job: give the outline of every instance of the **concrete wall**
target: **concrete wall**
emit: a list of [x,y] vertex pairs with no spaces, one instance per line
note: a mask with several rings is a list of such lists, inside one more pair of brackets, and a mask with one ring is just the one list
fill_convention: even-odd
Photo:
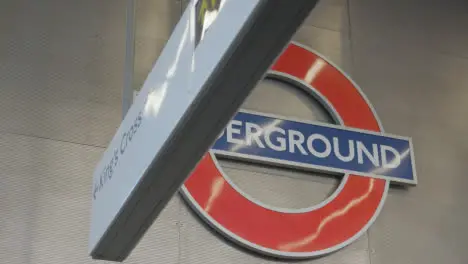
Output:
[[[120,122],[125,43],[125,0],[40,1],[24,0],[3,0],[0,10],[0,254],[1,262],[15,264],[94,263],[87,255],[87,242],[90,206],[92,172],[96,163]],[[323,0],[296,35],[295,40],[318,51],[348,72],[361,87],[375,107],[387,132],[413,137],[420,185],[411,189],[392,188],[382,213],[368,232],[355,243],[335,254],[303,263],[342,263],[359,264],[468,263],[468,229],[464,228],[468,220],[466,162],[468,155],[468,124],[464,118],[468,111],[467,96],[468,74],[468,34],[464,28],[468,23],[466,1]],[[195,215],[177,194],[126,263],[271,263],[275,262],[246,252],[215,234]],[[338,185],[336,179],[223,161],[223,168],[240,188],[254,197],[272,205],[298,207],[319,203]],[[140,85],[167,39],[186,1],[152,0],[137,0],[137,14],[135,86]],[[244,108],[326,122],[331,121],[317,103],[307,99],[291,87],[264,81],[252,94],[245,104]]]

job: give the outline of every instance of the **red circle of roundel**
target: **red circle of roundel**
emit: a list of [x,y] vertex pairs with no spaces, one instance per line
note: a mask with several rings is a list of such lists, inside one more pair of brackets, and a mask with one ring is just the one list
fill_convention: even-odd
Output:
[[[230,239],[258,252],[276,257],[301,258],[324,255],[338,250],[352,242],[365,232],[375,219],[384,203],[389,184],[386,180],[372,178],[356,175],[349,175],[344,178],[340,187],[332,197],[320,205],[306,211],[294,212],[284,212],[265,207],[244,196],[226,179],[213,154],[207,153],[181,188],[184,197],[197,213],[216,229]],[[357,86],[339,70],[321,57],[299,44],[291,43],[284,51],[273,66],[273,71],[298,79],[307,84],[310,89],[324,97],[342,120],[344,126],[375,131],[382,131],[379,121],[372,108]],[[318,64],[321,64],[320,70],[314,73],[314,78],[308,77],[309,70]]]

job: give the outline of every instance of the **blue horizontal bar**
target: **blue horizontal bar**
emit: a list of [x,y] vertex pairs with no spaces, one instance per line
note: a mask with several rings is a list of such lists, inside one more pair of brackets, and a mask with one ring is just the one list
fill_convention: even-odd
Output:
[[323,124],[301,122],[255,113],[240,111],[234,117],[212,147],[215,153],[228,157],[238,158],[306,169],[313,169],[333,173],[347,173],[386,179],[396,182],[413,184],[417,183],[414,165],[412,145],[410,139],[406,138],[381,134],[373,132]]

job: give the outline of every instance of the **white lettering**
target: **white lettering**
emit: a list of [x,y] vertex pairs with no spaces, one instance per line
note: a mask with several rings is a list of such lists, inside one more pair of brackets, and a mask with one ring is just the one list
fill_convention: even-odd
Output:
[[[309,136],[307,140],[307,147],[311,154],[319,158],[325,158],[329,156],[331,154],[332,148],[330,141],[324,136],[319,134],[313,134]],[[319,152],[314,148],[313,143],[314,140],[318,140],[322,141],[325,145],[325,150],[321,152]]]
[[337,137],[333,137],[334,154],[335,154],[338,159],[344,162],[349,162],[353,160],[355,156],[354,145],[354,144],[353,140],[349,140],[349,149],[348,154],[349,155],[345,156],[340,153],[339,140]]
[[357,141],[356,144],[357,150],[358,162],[359,164],[363,164],[364,163],[363,158],[363,154],[365,154],[369,160],[373,163],[374,166],[378,167],[380,162],[379,161],[379,157],[378,148],[377,144],[372,144],[372,154],[361,141]]
[[242,126],[242,122],[237,120],[232,120],[229,124],[227,128],[227,139],[228,143],[243,145],[244,143],[244,141],[240,139],[237,139],[233,137],[233,134],[240,134],[241,132],[241,130],[237,128],[234,128],[234,125],[238,126]]
[[[286,134],[285,130],[280,128],[274,127],[267,129],[267,130],[265,134],[265,141],[267,146],[272,149],[276,151],[285,151],[286,149],[286,140],[284,137],[286,135]],[[276,140],[279,144],[280,145],[275,145],[271,140],[271,135],[273,132],[277,132],[280,133],[283,137],[277,137],[276,136]]]
[[246,142],[248,146],[251,146],[253,140],[257,145],[257,146],[261,148],[265,148],[265,147],[261,141],[260,138],[263,132],[263,130],[259,125],[252,123],[247,122],[246,125]]
[[[382,160],[382,167],[385,168],[391,168],[389,169],[397,168],[401,163],[401,157],[398,151],[395,149],[389,146],[385,145],[381,145],[380,148],[380,152]],[[389,163],[387,153],[388,151],[392,153],[395,156]]]
[[[268,149],[280,152],[287,151],[291,153],[299,153],[303,155],[312,155],[318,158],[328,158],[331,154],[335,160],[343,162],[357,162],[356,164],[366,164],[370,161],[375,167],[380,167],[388,169],[394,169],[401,165],[401,154],[394,148],[388,145],[370,144],[350,139],[340,140],[340,137],[336,136],[328,138],[327,136],[315,133],[307,137],[300,131],[290,129],[290,130],[275,126],[269,127],[263,127],[255,123],[247,122],[243,122],[239,120],[231,120],[227,127],[217,138],[219,140],[225,135],[228,143],[238,145],[242,145]],[[128,134],[124,134],[119,152],[123,152],[134,131],[130,130]]]
[[301,132],[294,130],[289,130],[288,136],[289,144],[289,152],[291,153],[295,153],[295,147],[304,155],[308,155],[306,151],[302,145],[303,144],[305,139],[303,134]]

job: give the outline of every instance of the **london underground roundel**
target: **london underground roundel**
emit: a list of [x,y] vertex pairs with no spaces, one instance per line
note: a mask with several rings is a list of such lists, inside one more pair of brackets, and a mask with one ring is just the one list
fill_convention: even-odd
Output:
[[[273,66],[270,75],[279,78],[307,91],[312,96],[320,100],[337,120],[339,125],[305,122],[267,114],[240,110],[232,120],[210,150],[199,163],[182,188],[183,196],[194,210],[208,223],[219,232],[240,245],[263,254],[283,258],[304,258],[324,255],[340,249],[354,241],[367,230],[377,217],[384,203],[390,182],[415,185],[417,181],[411,139],[385,134],[374,110],[359,88],[342,72],[314,52],[296,43],[291,43],[284,51]],[[340,184],[336,191],[322,203],[303,209],[284,209],[268,207],[247,196],[232,183],[217,162],[216,155],[266,163],[292,168],[344,174]]]

